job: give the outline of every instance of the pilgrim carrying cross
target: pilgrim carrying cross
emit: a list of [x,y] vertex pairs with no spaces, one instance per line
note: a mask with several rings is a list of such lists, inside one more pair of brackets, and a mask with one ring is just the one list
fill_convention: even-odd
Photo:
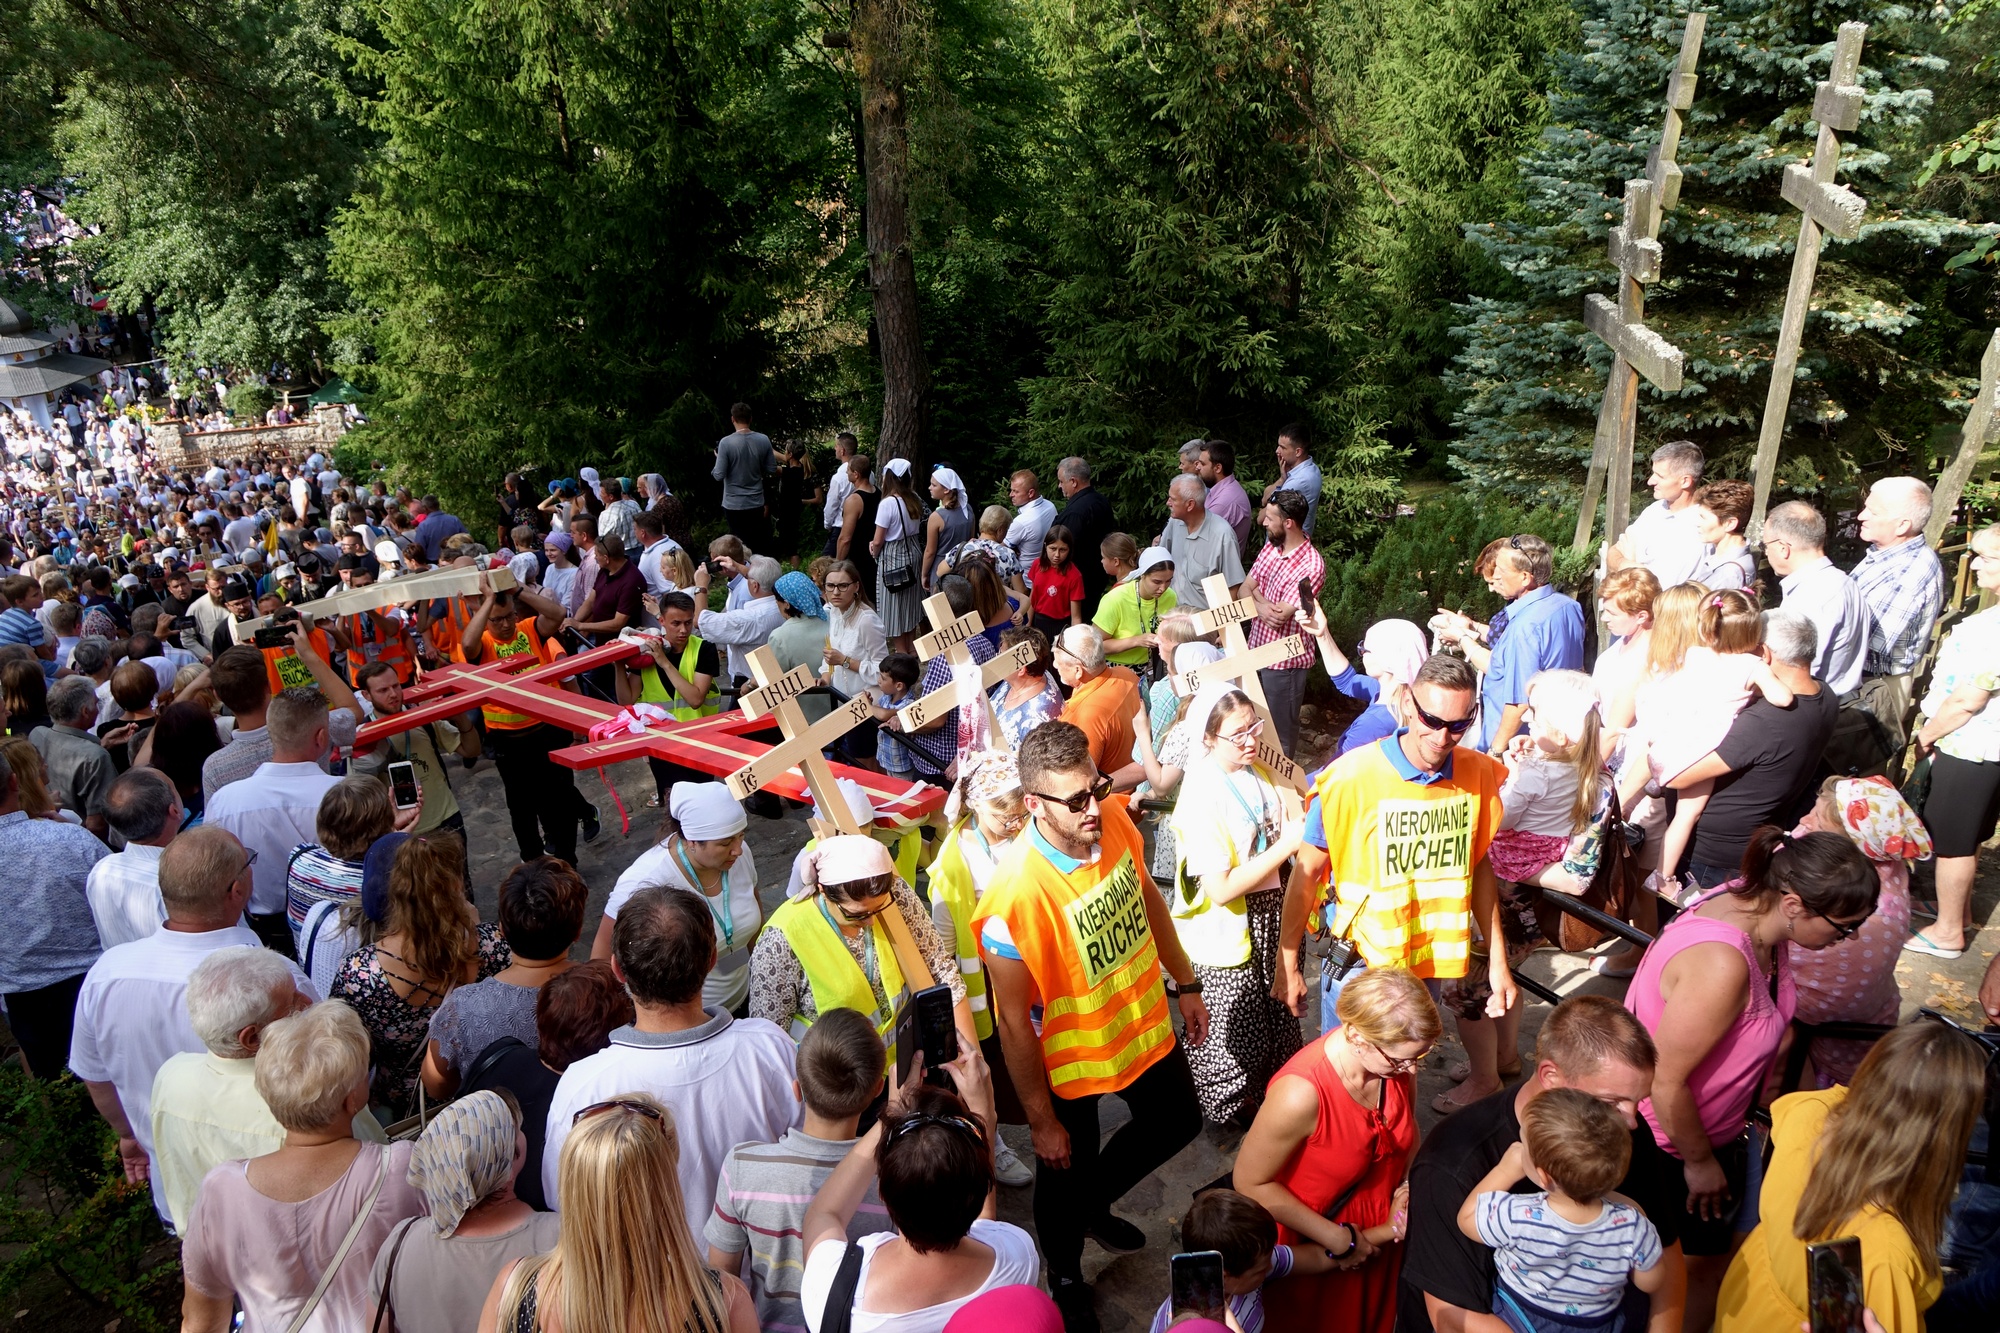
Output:
[[1172,677],[1175,694],[1186,698],[1207,685],[1233,680],[1250,700],[1264,728],[1257,738],[1256,760],[1279,779],[1279,790],[1289,815],[1302,811],[1302,796],[1310,787],[1304,770],[1290,759],[1277,744],[1268,703],[1257,674],[1260,668],[1271,666],[1307,651],[1307,643],[1297,633],[1252,650],[1241,625],[1256,615],[1254,598],[1231,599],[1227,580],[1219,574],[1206,577],[1201,585],[1210,607],[1192,616],[1199,635],[1221,632],[1224,658]]
[[1979,388],[1965,420],[1959,450],[1940,478],[1934,497],[1932,513],[1924,535],[1928,544],[1937,547],[1951,521],[1970,474],[1986,444],[2000,438],[2000,329],[1996,329],[1982,358]]
[[[933,630],[914,641],[915,654],[923,662],[945,654],[954,668],[952,680],[897,711],[898,727],[907,734],[953,708],[962,706],[960,673],[974,662],[967,644],[986,627],[976,611],[953,618],[948,598],[936,593],[922,603]],[[999,652],[980,667],[978,707],[984,708],[995,744],[1006,749],[1007,741],[986,691],[1012,671],[1033,665],[1037,655],[1031,643],[1025,640]]]
[[1754,545],[1760,538],[1786,419],[1824,231],[1846,239],[1857,237],[1867,208],[1863,198],[1835,181],[1842,146],[1837,133],[1857,128],[1865,92],[1856,82],[1866,24],[1848,21],[1840,26],[1828,80],[1818,84],[1812,112],[1819,128],[1811,167],[1793,163],[1785,168],[1781,186],[1782,198],[1801,210],[1802,218],[1755,459],[1753,510],[1745,536]]
[[1629,519],[1632,455],[1636,428],[1638,379],[1640,374],[1662,391],[1676,391],[1683,385],[1683,354],[1644,324],[1644,287],[1659,279],[1662,253],[1657,239],[1664,213],[1676,207],[1683,174],[1676,161],[1685,112],[1693,105],[1706,13],[1689,13],[1679,57],[1669,83],[1661,140],[1649,158],[1647,176],[1627,181],[1622,224],[1610,231],[1609,253],[1620,274],[1617,304],[1594,292],[1586,297],[1585,324],[1615,352],[1594,434],[1593,447],[1573,545],[1579,552],[1589,547],[1599,495],[1609,477],[1605,540],[1617,542]]
[[797,699],[817,681],[804,664],[781,674],[777,658],[768,646],[757,647],[747,658],[758,688],[739,696],[741,711],[754,718],[773,712],[786,739],[728,776],[730,792],[741,800],[766,785],[770,779],[797,766],[821,814],[814,822],[816,835],[865,833],[838,789],[832,767],[822,753],[824,748],[869,720],[871,712],[867,694],[858,694],[830,711],[816,723],[808,721]]

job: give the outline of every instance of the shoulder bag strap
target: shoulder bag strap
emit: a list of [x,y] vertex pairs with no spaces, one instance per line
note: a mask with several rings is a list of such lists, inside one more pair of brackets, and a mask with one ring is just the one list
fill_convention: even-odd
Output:
[[460,1083],[461,1089],[473,1088],[482,1076],[498,1063],[500,1059],[514,1049],[527,1049],[526,1044],[519,1037],[507,1036],[495,1040],[483,1049],[463,1074]]
[[371,1333],[382,1333],[385,1315],[390,1320],[390,1327],[394,1328],[394,1317],[391,1309],[393,1280],[398,1256],[415,1223],[422,1219],[412,1218],[400,1223],[387,1261],[375,1317],[371,1326]]
[[830,1288],[820,1323],[820,1333],[851,1333],[853,1309],[857,1297],[863,1257],[862,1247],[850,1241],[846,1246],[841,1263]]
[[385,1147],[375,1180],[338,1248],[322,1274],[314,1290],[287,1328],[287,1333],[300,1333],[319,1305],[374,1209],[388,1172],[389,1152]]

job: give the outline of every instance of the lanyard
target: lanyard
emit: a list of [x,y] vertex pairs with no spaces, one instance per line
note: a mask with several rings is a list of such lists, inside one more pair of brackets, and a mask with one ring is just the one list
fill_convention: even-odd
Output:
[[[874,924],[871,920],[863,925],[861,938],[863,949],[861,964],[864,975],[877,1002],[886,1006],[887,1000],[881,983],[873,933]],[[823,895],[817,899],[820,911],[827,922],[839,935],[840,929]],[[892,903],[891,910],[896,910]]]
[[685,851],[684,841],[677,840],[674,846],[674,852],[692,887],[709,905],[710,911],[723,931],[723,946],[721,953],[733,952],[734,925],[729,882],[730,867],[725,867],[721,875],[719,888],[722,906],[719,914],[706,893],[702,891],[700,879]]
[[1271,839],[1269,823],[1270,804],[1265,791],[1265,783],[1256,774],[1254,767],[1246,767],[1245,771],[1250,773],[1259,795],[1259,809],[1253,812],[1240,791],[1233,774],[1225,775],[1225,786],[1245,813],[1257,828],[1257,838],[1250,854],[1255,855],[1262,851]]

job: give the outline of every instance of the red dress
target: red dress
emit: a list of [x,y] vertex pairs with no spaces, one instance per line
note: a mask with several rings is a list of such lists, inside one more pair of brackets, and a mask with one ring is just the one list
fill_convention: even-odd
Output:
[[[1308,1207],[1322,1214],[1352,1186],[1356,1187],[1335,1218],[1364,1229],[1388,1222],[1393,1193],[1405,1177],[1417,1140],[1411,1076],[1385,1079],[1380,1111],[1357,1105],[1326,1056],[1324,1040],[1313,1042],[1287,1062],[1276,1077],[1300,1077],[1312,1084],[1319,1098],[1316,1127],[1275,1179]],[[1392,1333],[1396,1319],[1401,1245],[1393,1242],[1357,1270],[1284,1278],[1264,1289],[1268,1328],[1287,1331],[1316,1329],[1334,1333]],[[1312,1245],[1280,1223],[1279,1242]]]

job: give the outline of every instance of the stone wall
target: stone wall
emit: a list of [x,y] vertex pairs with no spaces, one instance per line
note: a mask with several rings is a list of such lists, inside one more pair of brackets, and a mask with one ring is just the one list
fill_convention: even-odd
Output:
[[148,448],[161,464],[171,467],[190,467],[259,454],[275,458],[301,460],[317,450],[330,452],[345,431],[343,413],[338,405],[325,405],[314,408],[310,419],[287,426],[260,426],[200,432],[185,429],[182,422],[170,421],[147,427]]

